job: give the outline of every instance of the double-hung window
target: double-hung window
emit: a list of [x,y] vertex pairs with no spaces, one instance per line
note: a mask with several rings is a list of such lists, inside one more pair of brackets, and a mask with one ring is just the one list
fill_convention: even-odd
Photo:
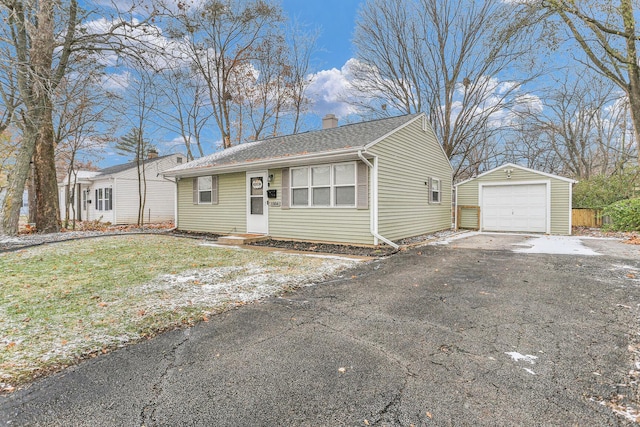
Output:
[[431,178],[430,181],[431,182],[430,189],[430,202],[433,203],[440,203],[441,201],[441,189],[440,180],[436,178]]
[[203,204],[212,204],[212,176],[203,176],[198,178],[198,203]]
[[96,210],[101,211],[103,210],[103,190],[104,189],[100,188],[95,190],[96,208]]
[[95,190],[96,210],[101,211],[108,211],[112,210],[112,188],[99,188]]
[[112,188],[105,188],[104,191],[104,211],[108,211],[112,210]]
[[344,164],[339,164],[333,165],[334,175],[334,206],[355,206],[356,202],[355,187],[356,180],[355,175],[355,163],[346,163]]
[[291,169],[291,178],[292,206],[309,206],[309,168],[297,168]]
[[291,168],[291,206],[296,207],[356,207],[356,170],[355,163],[340,163],[334,164],[295,168]]
[[331,206],[331,166],[310,167],[311,175],[311,192],[312,190],[311,203],[312,206]]

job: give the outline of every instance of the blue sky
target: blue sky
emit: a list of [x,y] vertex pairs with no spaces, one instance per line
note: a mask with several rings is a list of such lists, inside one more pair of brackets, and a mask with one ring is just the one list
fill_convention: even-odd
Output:
[[282,6],[291,19],[296,19],[313,27],[318,27],[321,32],[318,42],[318,50],[315,56],[315,60],[319,70],[335,68],[340,69],[353,55],[351,41],[355,25],[356,14],[359,6],[362,2],[361,0],[282,0]]

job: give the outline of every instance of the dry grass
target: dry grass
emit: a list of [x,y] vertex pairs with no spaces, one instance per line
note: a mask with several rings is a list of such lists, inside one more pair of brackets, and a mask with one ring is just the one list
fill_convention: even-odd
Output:
[[351,261],[204,246],[193,240],[159,235],[132,235],[64,242],[0,255],[0,390],[9,391],[47,372],[54,371],[74,363],[81,358],[95,355],[182,324],[193,324],[223,310],[271,295],[277,294],[301,285],[319,281],[351,265]]

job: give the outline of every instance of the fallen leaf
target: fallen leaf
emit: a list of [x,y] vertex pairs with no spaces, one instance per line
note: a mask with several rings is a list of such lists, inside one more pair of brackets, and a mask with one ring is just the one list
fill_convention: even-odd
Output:
[[15,342],[12,342],[8,343],[6,347],[9,349],[15,347],[16,345],[16,343]]
[[426,416],[430,419],[432,419],[432,414],[430,412],[426,412]]
[[368,426],[370,425],[369,421],[366,419],[365,418],[364,423],[367,427]]
[[144,309],[140,309],[137,314],[139,315],[137,316],[144,316],[146,312]]
[[626,276],[627,278],[634,279],[636,278],[635,274],[631,273],[628,273]]
[[67,340],[63,340],[62,339],[61,344],[64,345],[68,344],[68,341]]
[[106,307],[107,305],[108,304],[104,302],[100,302],[99,304],[98,302],[98,306],[102,307]]
[[346,371],[346,368],[342,367],[341,366],[338,370],[338,372],[343,373],[347,372]]

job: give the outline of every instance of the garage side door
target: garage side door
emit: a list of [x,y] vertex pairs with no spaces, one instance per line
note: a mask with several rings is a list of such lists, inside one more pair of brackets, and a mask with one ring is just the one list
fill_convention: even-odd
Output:
[[522,184],[516,185],[483,186],[481,211],[483,231],[539,232],[547,232],[547,193],[545,184]]

